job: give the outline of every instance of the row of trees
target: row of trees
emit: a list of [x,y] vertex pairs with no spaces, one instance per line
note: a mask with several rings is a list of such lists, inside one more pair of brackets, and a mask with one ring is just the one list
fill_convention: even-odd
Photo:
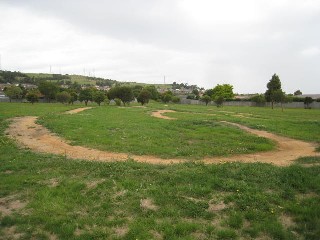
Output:
[[80,85],[76,83],[71,84],[68,89],[61,88],[55,83],[47,81],[39,83],[38,88],[26,90],[21,86],[12,86],[5,88],[4,92],[9,98],[11,103],[11,99],[26,99],[32,103],[38,102],[39,98],[44,98],[48,102],[55,100],[59,102],[72,104],[78,100],[85,103],[87,105],[89,101],[95,102],[99,105],[105,101],[114,100],[119,106],[122,102],[124,105],[128,104],[135,99],[143,105],[149,102],[150,99],[160,101],[166,103],[170,101],[176,103],[181,100],[170,91],[160,94],[154,86],[145,86],[145,87],[138,85],[134,86],[120,85],[113,87],[107,92],[98,90],[96,88],[90,87],[82,89]]

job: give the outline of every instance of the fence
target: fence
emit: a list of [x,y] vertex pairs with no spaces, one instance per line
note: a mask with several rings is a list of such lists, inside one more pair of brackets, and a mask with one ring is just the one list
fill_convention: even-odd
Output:
[[[261,107],[271,107],[271,103],[258,104],[254,102],[248,101],[227,101],[222,104],[225,106],[251,106],[256,107],[254,106]],[[283,106],[285,108],[304,108],[306,107],[304,103],[302,102],[293,102],[289,103],[284,103]],[[182,99],[181,102],[182,104],[201,105],[205,105],[205,103],[198,100],[184,99]],[[310,104],[309,103],[309,107],[313,109],[320,109],[320,102],[314,102]],[[281,107],[281,104],[279,103],[275,103],[274,106],[277,107]],[[213,102],[211,102],[207,105],[211,105],[215,106],[217,105]]]

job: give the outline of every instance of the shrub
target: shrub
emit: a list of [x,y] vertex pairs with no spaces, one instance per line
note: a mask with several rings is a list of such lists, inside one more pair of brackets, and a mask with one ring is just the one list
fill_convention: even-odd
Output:
[[141,102],[141,105],[143,105],[149,102],[150,97],[151,99],[151,94],[148,90],[144,89],[138,94],[137,100],[140,104]]
[[121,106],[121,101],[122,103],[121,99],[117,98],[114,99],[116,105],[119,106]]
[[304,101],[305,107],[306,108],[311,108],[310,105],[314,100],[310,97],[305,97]]
[[172,102],[175,103],[179,103],[180,102],[180,98],[176,96],[173,96],[172,98]]
[[216,103],[217,107],[221,107],[222,106],[224,101],[225,101],[224,97],[220,96],[219,96],[215,98],[214,102]]
[[70,101],[71,97],[71,96],[68,92],[64,91],[63,92],[57,93],[56,96],[56,100],[59,102],[64,103],[68,103]]

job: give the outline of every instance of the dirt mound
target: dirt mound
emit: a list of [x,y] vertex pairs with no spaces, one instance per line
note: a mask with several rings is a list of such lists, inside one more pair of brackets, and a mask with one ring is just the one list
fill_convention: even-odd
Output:
[[[29,148],[36,152],[56,154],[65,156],[66,158],[77,159],[84,159],[94,161],[125,161],[129,159],[132,159],[138,162],[142,162],[154,164],[166,164],[187,162],[187,159],[164,159],[154,156],[145,155],[141,156],[132,155],[124,153],[117,153],[92,149],[80,146],[73,146],[69,144],[64,140],[51,132],[42,126],[36,123],[37,117],[29,117],[22,117],[14,118],[6,131],[9,136],[17,141],[21,146]],[[250,154],[244,154],[228,157],[209,157],[200,161],[207,164],[229,162],[239,161],[242,162],[261,162],[270,163],[281,166],[289,165],[292,161],[302,156],[320,156],[320,154],[315,152],[315,148],[314,144],[279,136],[265,131],[252,129],[235,123],[223,122],[225,124],[233,125],[258,136],[268,138],[278,143],[277,149],[274,151]],[[165,116],[160,115],[166,112],[175,112],[172,110],[160,110],[162,111],[153,112],[151,116],[174,120],[174,118],[165,117]],[[74,113],[80,111],[72,111]]]

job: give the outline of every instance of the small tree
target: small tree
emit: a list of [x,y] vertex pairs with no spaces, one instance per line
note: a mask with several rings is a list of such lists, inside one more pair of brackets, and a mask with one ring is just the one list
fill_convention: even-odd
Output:
[[104,92],[100,91],[97,91],[93,93],[93,101],[96,102],[100,107],[101,101],[102,103],[105,99],[105,95]]
[[311,108],[310,105],[314,100],[310,97],[305,97],[304,101],[305,107],[305,108],[309,108],[307,109]]
[[78,95],[76,91],[74,90],[70,90],[69,93],[71,97],[69,101],[70,102],[68,103],[73,105],[74,102],[77,101],[78,97]]
[[10,102],[13,100],[11,99],[21,99],[22,97],[22,93],[23,93],[21,88],[16,86],[10,86],[6,88],[5,88],[4,92],[7,97],[8,97]]
[[223,96],[219,96],[215,98],[214,102],[216,103],[217,107],[222,107],[223,103],[225,100]]
[[212,100],[212,98],[211,97],[207,95],[203,95],[200,99],[200,101],[204,102],[206,105],[207,106]]
[[79,101],[82,101],[80,102],[84,101],[86,106],[87,106],[88,101],[92,101],[92,90],[88,88],[84,89],[83,88],[80,92],[79,97]]
[[29,91],[26,95],[26,99],[33,104],[36,102],[38,102],[40,94],[39,90],[35,89],[33,89]]
[[39,91],[44,95],[45,99],[49,102],[53,99],[55,99],[57,92],[58,94],[59,89],[58,85],[55,83],[44,81],[40,83],[38,87]]
[[56,96],[56,100],[59,102],[64,104],[69,102],[71,98],[71,96],[68,92],[64,91],[63,92],[57,93]]
[[151,93],[146,89],[142,89],[137,98],[137,101],[143,105],[149,102],[150,97],[151,99]]

